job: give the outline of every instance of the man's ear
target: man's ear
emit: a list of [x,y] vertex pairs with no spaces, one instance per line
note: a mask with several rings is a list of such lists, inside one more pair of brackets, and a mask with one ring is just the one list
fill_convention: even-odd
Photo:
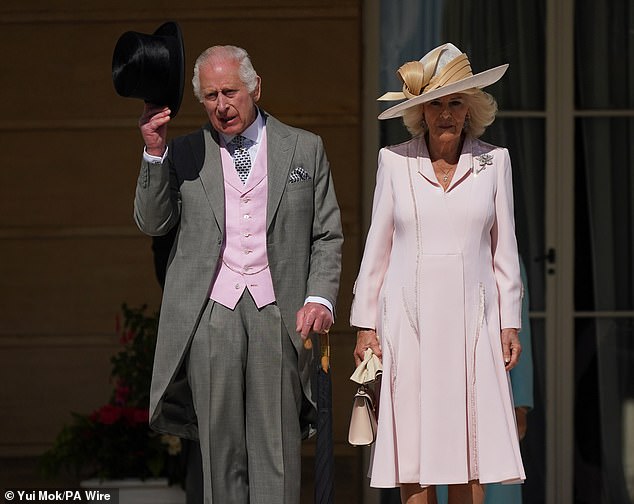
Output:
[[253,98],[254,102],[258,102],[260,98],[261,90],[261,80],[260,76],[257,76],[257,83],[255,88],[251,94],[252,98]]

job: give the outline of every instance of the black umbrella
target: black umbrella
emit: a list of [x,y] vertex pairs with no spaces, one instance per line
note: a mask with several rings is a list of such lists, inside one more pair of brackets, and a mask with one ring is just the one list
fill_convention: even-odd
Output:
[[314,499],[315,504],[332,504],[334,500],[334,464],[332,430],[332,386],[330,370],[330,355],[329,334],[327,331],[320,335],[320,351],[321,359],[316,371],[317,377],[317,407],[318,411],[317,422],[317,436],[315,454],[315,476]]

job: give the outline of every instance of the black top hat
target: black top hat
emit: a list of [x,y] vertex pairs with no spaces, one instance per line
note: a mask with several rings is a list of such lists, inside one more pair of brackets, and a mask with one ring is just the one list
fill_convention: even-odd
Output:
[[178,111],[182,101],[184,85],[185,63],[183,39],[179,26],[174,22],[167,22],[162,25],[151,35],[130,31],[123,34],[119,39],[114,50],[112,65],[112,74],[114,86],[118,94],[125,97],[140,98],[149,103],[170,108],[172,118]]

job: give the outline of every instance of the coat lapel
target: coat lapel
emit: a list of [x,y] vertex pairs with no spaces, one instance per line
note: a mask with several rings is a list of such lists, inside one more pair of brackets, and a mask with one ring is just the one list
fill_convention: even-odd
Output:
[[471,137],[467,136],[464,141],[462,150],[454,176],[447,190],[452,191],[453,187],[463,181],[468,174],[472,171],[472,141]]
[[435,185],[438,185],[436,179],[433,167],[425,140],[423,135],[418,137],[417,141],[410,144],[415,151],[411,153],[412,156],[416,156],[418,163],[418,172],[430,182]]
[[291,167],[294,151],[297,141],[297,135],[289,129],[285,127],[274,118],[265,114],[263,115],[266,119],[267,141],[268,157],[267,155],[268,189],[267,216],[267,229],[269,228],[277,211],[279,204],[287,183]]
[[[460,183],[469,175],[472,170],[472,138],[466,137],[464,141],[456,170],[448,187],[446,192],[450,192],[454,187]],[[415,146],[419,157],[418,162],[418,169],[419,173],[433,184],[439,187],[441,187],[436,178],[424,136],[420,136]]]
[[206,194],[208,201],[220,230],[224,235],[225,227],[225,209],[224,180],[219,146],[217,133],[208,125],[203,128],[204,144],[204,151],[195,150],[196,162],[203,161],[197,157],[204,156],[203,169],[201,170],[200,179]]
[[[278,208],[288,180],[294,151],[297,141],[297,135],[274,118],[263,112],[266,122],[268,155],[267,156],[268,190],[267,215],[267,230],[270,225]],[[204,150],[194,148],[194,153],[197,163],[204,163],[200,178],[210,206],[220,230],[224,235],[225,227],[225,210],[224,181],[218,137],[216,132],[208,124],[203,128],[204,144]]]

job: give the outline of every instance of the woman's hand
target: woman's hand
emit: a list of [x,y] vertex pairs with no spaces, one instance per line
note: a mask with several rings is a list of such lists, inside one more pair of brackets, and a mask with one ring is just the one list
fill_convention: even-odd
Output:
[[521,345],[519,339],[519,330],[514,328],[506,328],[501,330],[501,340],[503,355],[505,366],[505,370],[508,371],[517,365],[521,352]]
[[371,348],[373,353],[380,359],[382,358],[382,354],[380,344],[375,329],[359,329],[357,332],[357,341],[354,353],[355,365],[357,366],[363,361],[366,348]]

